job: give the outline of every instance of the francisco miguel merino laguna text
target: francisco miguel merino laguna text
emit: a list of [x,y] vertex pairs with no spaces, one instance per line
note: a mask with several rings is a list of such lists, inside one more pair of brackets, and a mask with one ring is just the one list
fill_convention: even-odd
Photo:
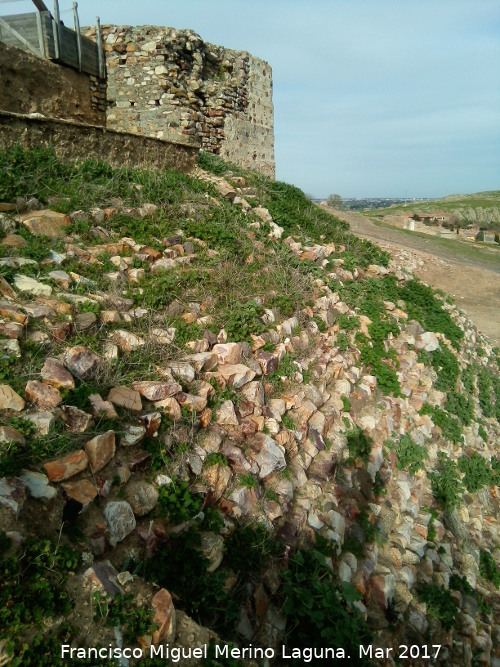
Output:
[[[174,663],[178,663],[183,659],[194,659],[208,658],[208,643],[197,647],[172,647],[168,644],[152,646],[145,650],[139,647],[131,648],[120,648],[109,644],[109,646],[97,648],[89,647],[72,647],[68,645],[61,645],[61,658],[88,659],[132,658],[141,659],[157,657],[170,660]],[[281,658],[300,658],[305,662],[310,662],[314,659],[342,659],[349,658],[344,649],[340,648],[308,648],[296,649],[283,646],[277,651],[272,648],[253,647],[250,643],[247,647],[239,648],[226,644],[218,645],[214,645],[215,658],[272,659],[279,653]]]

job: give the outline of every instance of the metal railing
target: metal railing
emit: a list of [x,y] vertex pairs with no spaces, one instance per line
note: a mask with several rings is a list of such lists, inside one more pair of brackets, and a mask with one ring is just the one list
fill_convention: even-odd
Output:
[[60,17],[58,0],[54,0],[54,17],[41,0],[33,0],[37,9],[36,12],[0,17],[0,41],[12,46],[25,50],[39,57],[49,59],[69,66],[82,72],[96,76],[102,79],[106,78],[105,58],[103,52],[99,18],[96,19],[96,42],[81,35],[78,14],[78,2],[73,2],[73,11],[75,26],[74,30],[67,27],[61,22]]

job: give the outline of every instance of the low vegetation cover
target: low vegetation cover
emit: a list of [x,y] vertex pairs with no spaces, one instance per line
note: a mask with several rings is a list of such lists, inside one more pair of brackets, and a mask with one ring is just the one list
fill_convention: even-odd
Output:
[[[86,506],[71,498],[72,485],[59,486],[54,513],[61,525],[39,524],[37,537],[13,533],[0,535],[0,634],[11,665],[57,665],[56,646],[81,640],[77,601],[67,586],[93,562],[110,558],[118,571],[171,592],[175,607],[225,640],[244,644],[272,618],[281,643],[298,648],[343,647],[348,654],[373,641],[372,624],[401,630],[388,585],[360,574],[389,543],[384,516],[393,501],[378,498],[394,491],[394,478],[410,484],[428,479],[434,499],[427,528],[427,548],[436,550],[438,521],[453,514],[470,494],[490,491],[500,478],[500,460],[462,447],[476,436],[484,448],[491,443],[500,415],[498,359],[488,347],[465,364],[467,339],[445,297],[417,280],[393,271],[388,253],[352,234],[344,223],[311,202],[299,189],[229,165],[216,157],[202,152],[199,165],[210,174],[245,183],[247,209],[225,198],[213,180],[168,171],[115,169],[94,160],[65,165],[49,149],[0,151],[0,200],[35,199],[44,207],[72,216],[63,238],[40,238],[16,221],[0,251],[1,287],[6,300],[31,316],[13,339],[9,307],[0,334],[0,383],[14,391],[24,407],[1,411],[0,478],[15,479],[27,469],[43,471],[46,461],[84,450],[91,439],[112,431],[118,451],[112,473],[98,470],[85,477],[97,494]],[[92,630],[106,642],[118,625],[126,643],[155,631],[151,607],[125,592],[112,597],[100,589],[89,596]],[[426,604],[434,632],[456,628],[461,608],[450,589],[469,595],[466,582],[456,574],[449,587],[418,579],[413,594]],[[110,501],[134,505],[133,549],[126,541],[111,549],[101,514]],[[67,368],[66,354],[81,347],[99,357],[95,372],[76,374],[57,389],[45,379],[48,358]],[[490,587],[500,585],[494,550],[481,549],[479,572]],[[51,292],[17,297],[20,272]],[[56,403],[47,408],[31,399],[30,383],[40,381]],[[413,343],[423,331],[435,334],[435,350],[417,350]],[[413,422],[428,428],[417,435],[403,412],[410,399],[416,405]],[[54,418],[45,433],[32,418],[35,407]],[[140,406],[111,398],[117,389],[132,391]],[[404,377],[410,360],[418,376],[410,390]],[[212,644],[211,656],[201,664],[218,667]],[[136,496],[129,489],[137,482],[145,485]],[[486,601],[476,602],[492,622]],[[297,656],[291,664],[307,664]]]
[[424,462],[428,457],[428,453],[425,447],[414,442],[409,434],[405,434],[400,437],[399,441],[396,445],[390,440],[388,444],[390,448],[396,451],[398,459],[397,460],[397,468],[401,470],[408,470],[412,476],[424,467]]

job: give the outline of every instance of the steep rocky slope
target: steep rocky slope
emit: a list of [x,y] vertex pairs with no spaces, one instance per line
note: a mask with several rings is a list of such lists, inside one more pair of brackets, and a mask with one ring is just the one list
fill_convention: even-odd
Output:
[[[147,656],[150,645],[191,648],[210,645],[210,657],[186,658],[180,664],[251,664],[319,664],[327,646],[351,656],[351,664],[398,664],[398,655],[409,664],[500,665],[499,477],[500,389],[498,354],[448,298],[431,290],[384,252],[351,234],[346,224],[313,206],[299,190],[229,166],[206,154],[196,175],[118,170],[93,162],[64,166],[49,151],[1,153],[1,213],[0,394],[0,640],[0,665],[128,664],[124,658],[114,661],[111,648],[140,646]],[[214,658],[215,647],[229,643],[275,650],[269,663],[255,653]],[[106,658],[83,659],[83,653],[61,654],[61,647],[107,647]],[[144,664],[169,664],[158,656]]]

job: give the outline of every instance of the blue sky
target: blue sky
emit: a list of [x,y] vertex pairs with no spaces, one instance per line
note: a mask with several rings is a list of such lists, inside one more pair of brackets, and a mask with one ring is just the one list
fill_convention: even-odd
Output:
[[[500,3],[496,0],[180,0],[126,0],[112,1],[78,0],[81,25],[94,23],[97,14],[103,23],[142,25],[152,24],[194,29],[206,40],[239,50],[246,50],[268,61],[274,70],[275,140],[277,178],[296,184],[315,197],[338,193],[345,197],[366,196],[442,196],[453,193],[500,189]],[[30,10],[30,2],[0,3],[0,15]],[[71,0],[60,0],[63,20],[71,26]]]

